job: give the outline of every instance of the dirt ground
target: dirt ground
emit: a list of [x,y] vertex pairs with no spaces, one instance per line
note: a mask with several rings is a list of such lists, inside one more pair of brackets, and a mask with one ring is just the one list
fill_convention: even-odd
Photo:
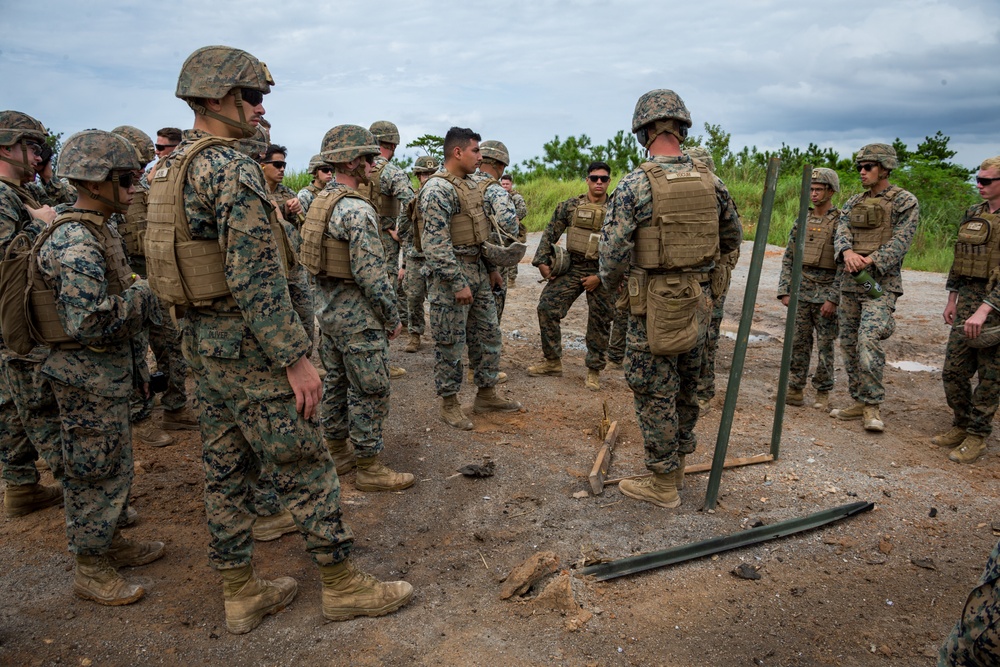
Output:
[[[54,508],[0,524],[0,665],[684,665],[929,665],[955,620],[995,541],[998,457],[995,441],[976,465],[954,465],[928,438],[951,425],[938,371],[915,372],[886,368],[885,434],[865,433],[858,422],[839,422],[810,407],[787,408],[779,461],[725,471],[717,510],[703,511],[708,474],[688,475],[681,508],[669,511],[627,499],[612,485],[600,496],[579,497],[597,451],[602,398],[621,428],[611,476],[643,472],[643,453],[629,389],[620,370],[603,372],[600,394],[584,389],[585,299],[579,299],[564,324],[564,377],[531,379],[524,369],[541,358],[535,309],[540,290],[535,269],[523,262],[505,312],[502,369],[511,377],[502,390],[526,406],[517,414],[475,416],[473,432],[459,432],[440,422],[432,377],[433,349],[404,355],[402,338],[392,343],[393,361],[406,367],[409,375],[394,382],[385,457],[393,467],[417,474],[417,486],[399,494],[359,494],[350,473],[342,480],[345,517],[356,533],[355,559],[380,578],[405,578],[416,587],[410,605],[389,617],[326,624],[321,617],[319,577],[296,534],[257,546],[255,564],[262,576],[294,576],[301,586],[294,604],[246,636],[232,636],[225,631],[220,579],[208,565],[198,434],[183,434],[179,445],[158,450],[137,446],[134,505],[142,517],[131,536],[166,541],[167,557],[126,574],[148,588],[145,599],[128,607],[101,607],[75,598],[61,510]],[[774,297],[781,248],[769,248],[752,329],[766,338],[749,348],[729,450],[730,457],[767,453],[770,441],[785,311]],[[876,510],[815,531],[603,583],[583,579],[576,572],[585,558],[618,558],[742,531],[758,520],[769,524],[859,500],[875,502]],[[944,275],[907,272],[897,314],[898,329],[886,346],[889,362],[908,361],[941,368],[947,329],[939,318],[945,302]],[[501,579],[520,562],[543,550],[556,553],[560,569],[521,599],[500,600]],[[716,400],[698,426],[699,448],[688,464],[711,461],[735,341],[721,339]],[[735,276],[724,328],[735,333],[751,250],[749,242]],[[455,476],[457,467],[486,458],[496,461],[496,475],[486,480]],[[847,406],[846,375],[838,362],[834,405]],[[743,580],[731,574],[743,562],[759,567],[760,580]],[[466,386],[460,398],[469,407],[475,392]],[[549,595],[534,599],[553,580]]]

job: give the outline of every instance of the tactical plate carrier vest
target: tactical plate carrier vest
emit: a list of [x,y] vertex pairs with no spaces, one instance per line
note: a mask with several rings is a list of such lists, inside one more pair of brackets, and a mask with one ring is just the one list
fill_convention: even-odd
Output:
[[[441,171],[432,175],[431,178],[442,178],[454,186],[460,203],[458,212],[453,215],[450,222],[450,235],[453,246],[463,246],[480,245],[488,239],[490,232],[490,224],[485,213],[482,193],[475,183],[467,179],[462,179],[446,171]],[[421,219],[418,233],[423,234],[423,222]]]
[[892,203],[895,198],[902,190],[893,186],[882,196],[870,196],[868,192],[852,208],[849,215],[849,222],[852,232],[852,250],[863,257],[869,255],[891,239],[892,235]]
[[125,242],[125,247],[130,257],[144,257],[144,239],[147,223],[148,197],[148,189],[142,188],[137,190],[130,205],[126,211],[124,223],[118,226],[118,230]]
[[974,278],[988,279],[991,272],[1000,265],[1000,215],[989,212],[988,207],[984,205],[980,208],[980,212],[966,220],[960,226],[955,245],[953,271],[958,275]]
[[381,188],[381,176],[385,168],[389,164],[386,160],[381,165],[371,172],[368,183],[360,184],[357,189],[358,193],[373,204],[379,217],[397,218],[400,212],[400,201],[389,193],[382,193]]
[[[230,145],[230,142],[220,137],[204,137],[183,148],[175,150],[154,173],[150,186],[145,248],[149,285],[156,294],[167,303],[180,306],[201,307],[210,306],[216,299],[232,296],[225,275],[225,255],[216,239],[196,240],[192,238],[183,205],[183,193],[188,167],[191,161],[200,151],[214,145]],[[287,237],[273,207],[266,198],[261,202],[269,212],[269,222],[280,257],[281,270],[286,273],[295,260]]]
[[832,209],[822,217],[809,215],[806,221],[806,234],[803,255],[803,265],[828,270],[836,270],[834,251],[833,235],[840,213],[838,209]]
[[569,252],[582,256],[587,260],[597,259],[597,251],[600,234],[606,211],[606,204],[598,204],[587,201],[583,201],[575,208],[570,226],[567,230],[566,248]]
[[686,272],[711,264],[719,249],[719,223],[715,186],[711,173],[705,165],[694,162],[692,171],[668,172],[655,162],[646,162],[640,166],[648,177],[652,192],[652,214],[649,224],[637,230],[634,251],[634,265],[646,270],[671,273]]
[[349,245],[348,241],[336,239],[325,235],[330,217],[336,204],[347,197],[368,201],[355,191],[346,189],[323,190],[314,200],[306,216],[306,220],[301,230],[302,240],[300,261],[312,275],[349,280],[353,280]]

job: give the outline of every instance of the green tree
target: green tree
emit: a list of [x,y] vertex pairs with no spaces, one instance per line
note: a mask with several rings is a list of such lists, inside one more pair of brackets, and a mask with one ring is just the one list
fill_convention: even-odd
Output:
[[416,148],[423,151],[427,155],[433,156],[439,163],[443,161],[444,153],[443,146],[444,138],[440,136],[429,134],[424,134],[413,141],[407,144],[406,148]]

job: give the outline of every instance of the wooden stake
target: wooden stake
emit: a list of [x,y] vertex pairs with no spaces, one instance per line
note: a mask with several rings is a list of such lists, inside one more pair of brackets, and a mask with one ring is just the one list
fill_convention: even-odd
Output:
[[[724,464],[724,468],[731,468],[770,462],[774,460],[773,456],[769,454],[762,454],[749,457],[741,457],[726,459]],[[708,463],[696,464],[690,465],[685,467],[685,474],[691,474],[711,471],[711,462]],[[603,481],[603,485],[617,484],[623,480],[632,479],[637,479],[650,476],[651,472],[646,474],[635,475],[619,478],[607,479]]]
[[603,491],[605,483],[605,477],[608,472],[611,460],[613,449],[615,445],[618,434],[618,422],[615,421],[610,424],[602,446],[598,453],[593,467],[589,477],[591,488],[593,495],[600,495]]

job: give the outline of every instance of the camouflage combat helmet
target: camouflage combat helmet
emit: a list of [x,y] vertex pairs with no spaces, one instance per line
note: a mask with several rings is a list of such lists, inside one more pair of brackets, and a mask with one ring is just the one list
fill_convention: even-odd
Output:
[[395,145],[399,145],[400,141],[400,137],[398,129],[396,125],[389,121],[380,120],[373,123],[369,129],[378,143],[389,143]]
[[46,140],[47,133],[45,127],[36,119],[26,114],[11,110],[0,111],[0,146],[11,146],[19,142],[23,139],[30,139],[42,143]]
[[552,245],[553,257],[550,269],[550,277],[556,277],[566,274],[570,267],[570,255],[561,245]]
[[152,139],[143,131],[133,126],[123,125],[113,129],[112,132],[125,138],[136,150],[140,163],[145,165],[151,162],[155,159],[154,145]]
[[56,175],[58,177],[78,181],[97,182],[106,181],[112,172],[125,171],[135,171],[143,168],[134,148],[125,138],[117,134],[100,130],[92,129],[75,133],[63,143]]
[[252,55],[242,50],[226,46],[207,46],[197,50],[189,56],[182,66],[179,76],[175,96],[186,101],[195,112],[206,115],[242,130],[244,137],[252,137],[256,127],[247,122],[241,95],[235,97],[240,119],[239,123],[207,109],[197,100],[202,99],[222,99],[234,88],[254,90],[264,94],[269,93],[274,82],[266,65]]
[[894,149],[891,145],[878,143],[864,145],[856,155],[855,160],[856,164],[860,164],[864,162],[874,162],[879,164],[884,168],[890,171],[898,167],[898,162],[897,155]]
[[487,140],[480,144],[481,157],[486,158],[490,158],[499,162],[506,167],[510,164],[509,152],[506,147],[502,142],[494,140]]
[[701,146],[693,146],[688,148],[683,149],[683,153],[695,161],[700,162],[706,166],[714,173],[716,169],[713,156],[707,149]]
[[413,170],[414,174],[427,174],[437,172],[440,166],[438,160],[433,156],[425,155],[417,157],[414,163]]
[[267,147],[270,143],[267,131],[263,126],[258,126],[253,136],[238,140],[235,145],[236,149],[256,161],[260,160],[266,151]]
[[317,154],[312,156],[309,162],[307,169],[309,173],[315,175],[316,171],[322,167],[330,167],[330,164],[323,158],[322,154]]
[[632,133],[636,132],[641,128],[658,120],[676,120],[685,128],[690,128],[692,124],[690,115],[682,99],[673,91],[666,89],[656,89],[648,92],[641,96],[635,106],[632,123]]
[[499,267],[509,267],[516,266],[525,255],[527,247],[525,243],[519,242],[514,242],[506,246],[487,242],[482,244],[481,250],[484,257],[493,265]]
[[325,135],[322,142],[321,155],[323,159],[332,164],[349,162],[358,157],[369,155],[379,155],[380,151],[375,138],[371,132],[360,126],[344,124],[333,127]]
[[836,171],[828,168],[814,168],[811,177],[811,182],[827,185],[831,188],[834,193],[839,192],[840,188],[839,183],[839,177]]

